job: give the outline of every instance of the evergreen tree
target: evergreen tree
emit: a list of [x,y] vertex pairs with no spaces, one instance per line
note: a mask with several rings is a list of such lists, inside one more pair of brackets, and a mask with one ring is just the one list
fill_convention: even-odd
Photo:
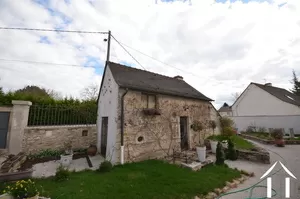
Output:
[[293,71],[293,80],[291,82],[293,83],[293,87],[290,91],[294,94],[300,96],[300,83],[296,74],[294,70]]
[[234,146],[234,144],[231,139],[228,139],[228,148],[226,156],[227,159],[232,160],[237,160],[238,157],[237,152]]
[[4,88],[0,87],[0,96],[3,96],[4,94],[3,89]]
[[225,157],[225,155],[223,147],[221,143],[222,142],[218,142],[216,152],[216,160],[215,164],[218,165],[224,165]]

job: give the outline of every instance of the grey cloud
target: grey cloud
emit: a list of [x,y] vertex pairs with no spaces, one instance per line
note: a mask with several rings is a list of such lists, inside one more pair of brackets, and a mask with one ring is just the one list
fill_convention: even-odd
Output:
[[222,23],[225,19],[225,17],[223,16],[218,16],[214,18],[207,23],[203,26],[200,28],[205,29],[207,30],[208,29],[214,28]]

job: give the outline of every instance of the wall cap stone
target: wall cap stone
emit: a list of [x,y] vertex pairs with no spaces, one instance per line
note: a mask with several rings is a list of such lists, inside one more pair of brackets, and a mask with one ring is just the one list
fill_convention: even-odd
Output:
[[28,126],[24,128],[26,129],[50,129],[65,128],[76,128],[91,127],[96,127],[96,124],[93,124],[89,125],[63,125],[47,126]]
[[15,105],[24,105],[31,106],[32,104],[32,102],[28,101],[16,100],[12,100],[12,104]]

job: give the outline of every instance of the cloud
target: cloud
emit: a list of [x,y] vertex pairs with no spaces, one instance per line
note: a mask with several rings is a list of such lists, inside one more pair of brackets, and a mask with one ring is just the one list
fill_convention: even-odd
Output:
[[[43,28],[58,28],[70,30],[111,31],[118,40],[174,67],[164,65],[128,48],[131,52],[147,70],[172,76],[181,75],[190,84],[209,97],[216,100],[214,104],[218,107],[226,101],[230,102],[232,98],[232,93],[243,91],[251,81],[261,83],[272,81],[274,85],[290,88],[291,70],[300,71],[300,4],[299,0],[249,1],[237,1],[191,0],[191,5],[186,1],[171,1],[165,2],[150,0],[113,0],[95,0],[85,1],[75,0],[63,1],[59,0],[35,1],[26,0],[19,2],[6,0],[0,2],[0,26]],[[103,41],[106,35],[94,34],[81,34],[42,32],[10,31],[0,30],[0,58],[14,59],[67,64],[87,66],[82,67],[43,65],[0,61],[0,70],[1,84],[7,89],[16,89],[29,84],[37,84],[60,91],[67,95],[79,96],[79,91],[93,82],[100,83],[106,54],[106,47],[107,43]],[[118,62],[131,64],[135,67],[141,68],[116,42],[112,40],[111,53],[111,60]]]

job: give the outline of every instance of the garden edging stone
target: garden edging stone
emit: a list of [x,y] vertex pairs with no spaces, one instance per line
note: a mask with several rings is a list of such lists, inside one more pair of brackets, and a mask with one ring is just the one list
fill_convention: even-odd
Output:
[[226,182],[226,185],[222,188],[218,188],[214,189],[214,191],[208,193],[207,195],[203,196],[195,196],[195,198],[193,199],[214,199],[218,196],[222,194],[227,192],[232,189],[237,188],[238,185],[244,183],[244,181],[245,181],[251,177],[243,174],[240,178],[235,179],[231,182]]

